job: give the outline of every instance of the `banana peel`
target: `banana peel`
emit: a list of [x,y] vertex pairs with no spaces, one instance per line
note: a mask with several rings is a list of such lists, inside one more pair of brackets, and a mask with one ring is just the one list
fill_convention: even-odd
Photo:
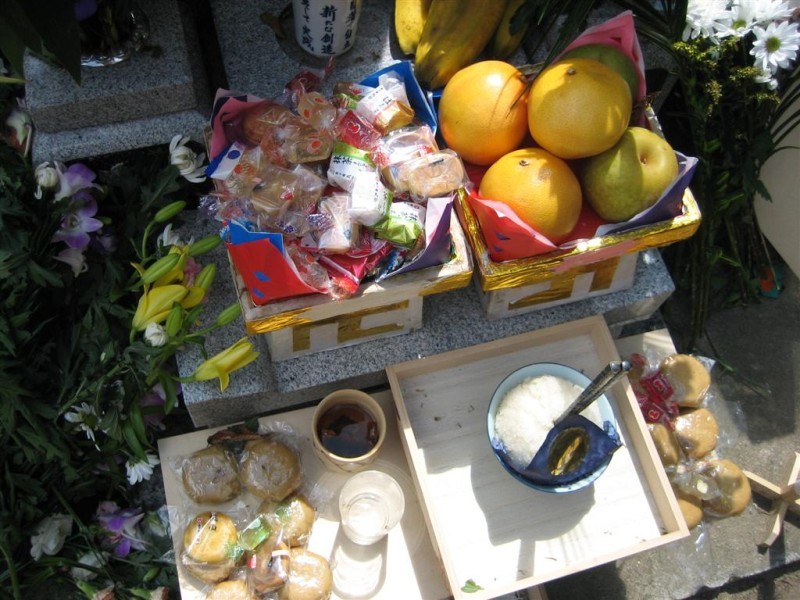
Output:
[[488,45],[503,16],[506,6],[505,2],[478,0],[465,0],[456,2],[452,0],[431,0],[426,22],[416,49],[415,64],[415,72],[419,81],[429,89],[436,89],[444,86],[457,71],[473,62]]
[[414,54],[416,50],[424,28],[427,18],[431,0],[395,0],[394,18],[395,30],[400,47],[404,54]]
[[519,9],[525,4],[527,0],[507,0],[504,12],[500,22],[493,36],[491,44],[491,55],[496,58],[500,59],[504,59],[512,55],[520,45],[528,29],[529,21],[526,21],[518,31],[512,34],[511,27],[513,18]]

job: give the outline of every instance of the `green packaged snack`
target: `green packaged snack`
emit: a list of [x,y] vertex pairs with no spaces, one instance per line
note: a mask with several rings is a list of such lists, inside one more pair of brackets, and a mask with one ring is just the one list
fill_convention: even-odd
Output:
[[390,207],[389,214],[372,227],[377,236],[394,244],[408,248],[412,247],[425,232],[425,208],[418,204],[407,202],[393,202]]

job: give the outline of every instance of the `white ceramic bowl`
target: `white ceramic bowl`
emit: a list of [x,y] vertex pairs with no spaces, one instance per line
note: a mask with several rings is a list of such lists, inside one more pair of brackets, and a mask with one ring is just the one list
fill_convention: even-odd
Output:
[[[550,375],[562,378],[584,388],[590,383],[591,379],[576,369],[568,366],[555,363],[535,363],[527,366],[522,367],[508,375],[497,387],[490,401],[487,416],[487,431],[490,443],[497,459],[509,474],[525,485],[537,490],[550,493],[564,493],[577,491],[593,483],[606,469],[611,458],[584,478],[569,484],[558,486],[545,486],[531,481],[508,465],[498,455],[497,447],[502,445],[496,438],[494,426],[495,415],[502,400],[510,390],[528,378]],[[598,424],[601,428],[608,423],[617,432],[618,426],[607,396],[603,394],[596,401],[603,424]]]

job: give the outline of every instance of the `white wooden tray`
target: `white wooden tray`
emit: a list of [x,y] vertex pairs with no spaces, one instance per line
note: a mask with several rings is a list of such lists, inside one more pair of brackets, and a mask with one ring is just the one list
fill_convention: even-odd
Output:
[[[387,374],[400,418],[401,438],[419,491],[429,532],[454,597],[479,600],[530,587],[689,536],[687,529],[626,377],[612,388],[611,398],[624,446],[616,452],[606,472],[593,485],[572,494],[549,494],[530,489],[509,476],[492,453],[486,430],[486,411],[494,389],[505,376],[523,365],[546,361],[567,364],[593,378],[609,361],[620,359],[603,317],[589,318],[493,342],[387,367]],[[470,594],[460,590],[469,579],[484,589]]]
[[[309,550],[328,558],[334,571],[335,582],[341,575],[361,576],[361,581],[375,581],[375,591],[371,598],[382,599],[393,598],[435,600],[449,596],[441,570],[426,532],[421,508],[398,435],[395,409],[389,391],[374,395],[386,412],[388,429],[386,442],[372,467],[387,472],[400,482],[405,494],[405,512],[401,521],[382,542],[369,547],[357,547],[344,536],[339,527],[338,493],[348,476],[327,471],[313,452],[310,439],[313,407],[273,415],[260,420],[263,425],[276,424],[291,427],[302,450],[302,467],[305,480],[321,487],[316,494],[330,499],[322,506],[317,506],[318,514],[308,546]],[[167,503],[173,510],[172,535],[182,596],[183,600],[200,600],[205,598],[202,582],[195,579],[180,566],[179,556],[182,550],[183,524],[179,514],[193,508],[200,512],[209,508],[192,507],[182,491],[180,480],[171,466],[175,458],[187,455],[206,446],[206,439],[221,427],[160,439],[159,450]],[[240,499],[253,508],[258,507],[259,501],[245,496]],[[344,597],[335,590],[332,599]]]

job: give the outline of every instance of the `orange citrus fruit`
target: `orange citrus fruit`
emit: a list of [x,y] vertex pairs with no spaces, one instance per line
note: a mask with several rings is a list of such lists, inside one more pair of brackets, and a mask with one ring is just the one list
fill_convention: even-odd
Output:
[[567,163],[549,152],[539,148],[524,148],[506,154],[488,168],[481,182],[479,192],[482,197],[502,202],[508,205],[522,221],[554,242],[559,243],[566,239],[577,223],[582,207],[582,197],[579,181]]
[[523,75],[512,65],[503,61],[489,60],[475,63],[460,70],[450,79],[443,90],[439,105],[439,125],[442,136],[449,148],[458,153],[463,160],[478,165],[489,165],[505,154],[518,147],[527,133],[527,85]]
[[537,144],[559,157],[567,159],[582,158],[598,154],[612,147],[620,138],[627,128],[632,108],[631,94],[626,81],[615,71],[596,60],[587,58],[575,58],[559,61],[542,71],[533,82],[528,99],[528,124],[532,135]]

